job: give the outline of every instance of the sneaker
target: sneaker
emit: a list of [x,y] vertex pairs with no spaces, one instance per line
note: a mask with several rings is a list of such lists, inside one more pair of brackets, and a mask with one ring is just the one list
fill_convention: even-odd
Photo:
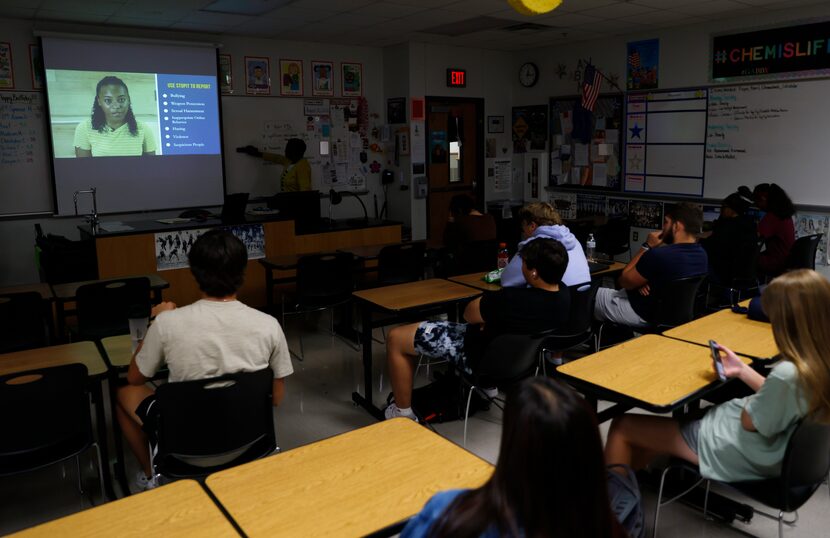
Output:
[[395,403],[390,403],[383,412],[386,420],[399,417],[409,418],[417,423],[418,420],[414,413],[410,410],[408,414],[404,414],[401,410]]
[[488,398],[493,399],[497,397],[498,397],[499,391],[498,393],[498,388],[494,387],[490,388],[485,388],[481,389],[482,391]]
[[135,478],[133,482],[133,488],[139,492],[147,491],[155,488],[159,486],[158,476],[154,476],[150,478],[146,477],[146,476],[142,470],[136,472]]

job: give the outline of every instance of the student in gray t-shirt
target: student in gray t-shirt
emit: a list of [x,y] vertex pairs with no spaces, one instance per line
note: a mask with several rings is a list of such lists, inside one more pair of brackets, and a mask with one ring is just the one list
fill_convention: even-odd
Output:
[[227,231],[215,229],[205,233],[195,241],[188,255],[190,268],[202,292],[202,299],[179,309],[173,302],[164,302],[154,307],[152,313],[156,318],[132,358],[127,377],[128,385],[118,389],[116,415],[126,439],[142,468],[135,480],[137,489],[151,489],[157,485],[150,464],[147,435],[156,421],[154,391],[145,384],[165,363],[169,369],[169,383],[217,377],[229,373],[255,371],[270,367],[273,372],[273,402],[276,407],[284,396],[284,378],[294,373],[284,333],[275,318],[240,303],[235,296],[243,282],[248,253],[241,241]]
[[738,378],[755,391],[755,395],[730,401],[710,409],[702,419],[680,422],[671,418],[640,415],[626,415],[615,420],[610,429],[605,451],[607,464],[625,463],[637,469],[646,466],[656,455],[669,454],[699,465],[702,477],[729,482],[755,480],[779,476],[787,444],[798,423],[807,416],[821,422],[830,422],[830,335],[825,324],[830,317],[830,282],[813,270],[798,270],[783,275],[773,281],[763,294],[762,305],[771,322],[774,337],[782,358],[766,378],[741,361],[732,351],[720,345],[725,375],[731,378]]

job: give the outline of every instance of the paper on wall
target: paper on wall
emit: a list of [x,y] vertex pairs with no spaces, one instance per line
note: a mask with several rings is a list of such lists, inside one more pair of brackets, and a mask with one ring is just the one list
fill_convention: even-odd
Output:
[[593,167],[593,171],[592,184],[595,186],[600,186],[604,187],[607,186],[607,165],[604,163],[595,163]]
[[587,144],[575,143],[574,146],[574,166],[587,166],[589,161],[589,147]]
[[493,192],[511,192],[511,160],[498,160],[494,162],[494,177]]
[[555,175],[562,175],[562,162],[560,158],[552,156],[551,161],[551,165],[550,174]]
[[562,131],[564,135],[570,135],[573,130],[573,126],[571,114],[568,110],[560,113],[560,122],[562,127]]

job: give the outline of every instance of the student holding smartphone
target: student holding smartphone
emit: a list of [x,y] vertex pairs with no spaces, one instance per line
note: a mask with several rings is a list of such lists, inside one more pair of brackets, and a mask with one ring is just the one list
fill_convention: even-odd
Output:
[[658,455],[669,454],[699,465],[702,477],[727,482],[755,480],[778,476],[789,439],[798,423],[807,416],[821,422],[830,423],[830,330],[826,321],[830,315],[830,282],[813,270],[799,270],[784,274],[772,282],[763,294],[763,308],[771,320],[774,337],[782,358],[766,378],[741,361],[730,349],[716,344],[725,377],[739,379],[756,393],[745,398],[738,398],[713,407],[699,420],[679,421],[671,418],[640,415],[625,415],[612,422],[605,450],[607,464],[624,463],[640,469]]

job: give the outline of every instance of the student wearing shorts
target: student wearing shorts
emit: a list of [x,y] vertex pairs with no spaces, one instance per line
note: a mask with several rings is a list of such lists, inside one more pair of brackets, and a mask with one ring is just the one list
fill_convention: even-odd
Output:
[[428,321],[395,327],[387,336],[387,360],[395,401],[384,410],[386,419],[400,416],[416,419],[411,407],[411,399],[415,365],[419,354],[430,358],[447,359],[457,368],[471,374],[488,343],[501,334],[533,334],[560,326],[568,322],[570,301],[567,288],[560,283],[568,263],[568,252],[558,240],[540,238],[529,243],[521,250],[522,272],[529,287],[509,288],[487,293],[468,304],[464,312],[465,324],[446,321]]
[[159,485],[152,472],[147,438],[155,434],[157,415],[154,392],[146,384],[165,363],[169,370],[169,383],[218,377],[230,373],[256,371],[270,367],[273,372],[273,403],[276,407],[284,396],[284,378],[294,372],[284,334],[276,319],[245,305],[237,300],[236,294],[243,282],[247,259],[247,250],[240,240],[225,230],[213,229],[200,236],[194,243],[188,255],[191,270],[202,292],[202,299],[179,309],[173,302],[164,302],[154,307],[152,314],[157,317],[131,360],[127,377],[128,384],[118,390],[116,416],[127,441],[141,467],[133,485],[139,490],[151,489]]

